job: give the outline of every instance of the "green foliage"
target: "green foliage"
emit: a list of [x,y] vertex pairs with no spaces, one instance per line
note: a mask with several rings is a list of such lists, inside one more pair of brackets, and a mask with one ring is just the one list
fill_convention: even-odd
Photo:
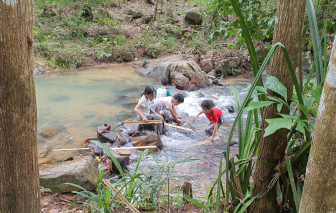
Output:
[[[267,39],[271,39],[273,35],[275,21],[276,1],[270,1],[248,0],[242,0],[237,3],[245,21],[246,21],[247,30],[249,31],[252,37],[252,40],[257,41]],[[210,43],[218,36],[222,35],[224,39],[229,38],[231,34],[235,34],[238,38],[238,42],[241,44],[245,42],[245,38],[242,30],[240,26],[240,21],[241,20],[237,19],[232,21],[226,20],[217,26],[214,26],[211,34],[209,38]],[[235,13],[235,9],[232,5],[232,2],[229,0],[211,0],[209,11],[216,10],[222,18],[227,19],[228,15],[232,15]]]
[[[130,203],[138,207],[153,208],[159,211],[159,205],[167,205],[169,209],[171,201],[174,201],[174,205],[183,203],[183,201],[179,195],[172,198],[169,193],[169,184],[175,181],[179,176],[174,176],[174,169],[176,165],[183,163],[198,161],[198,159],[192,159],[190,158],[169,160],[158,157],[155,153],[148,149],[142,152],[134,169],[132,172],[130,172],[123,170],[118,162],[109,150],[104,145],[97,141],[92,140],[91,142],[102,147],[114,163],[119,171],[122,177],[113,184],[118,189],[118,193],[122,194]],[[112,192],[102,181],[104,171],[102,171],[99,164],[99,176],[97,186],[97,194],[86,190],[78,185],[68,183],[77,187],[83,191],[72,192],[78,195],[81,195],[89,199],[84,202],[78,202],[84,205],[83,209],[91,209],[92,212],[110,212],[114,209],[122,207],[124,205],[116,202],[115,201],[117,195]],[[140,172],[139,167],[144,158],[155,163],[147,168],[147,169]],[[149,155],[150,151],[152,155]]]

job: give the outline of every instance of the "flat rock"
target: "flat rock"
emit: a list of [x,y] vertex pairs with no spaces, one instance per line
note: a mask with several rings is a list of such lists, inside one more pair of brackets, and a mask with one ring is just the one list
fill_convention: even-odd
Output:
[[46,130],[42,132],[41,133],[42,136],[46,137],[50,137],[54,135],[58,132],[59,129],[55,128],[51,128],[53,129]]
[[64,183],[71,183],[76,184],[90,191],[95,189],[98,179],[98,164],[92,156],[81,156],[74,160],[70,161],[63,162],[58,164],[49,166],[49,167],[40,169],[39,173],[40,175],[40,185],[46,188],[50,188],[54,192],[61,193],[65,193],[73,191],[82,191],[78,188]]
[[[156,146],[161,150],[163,148],[163,144],[160,138],[157,134],[153,134],[145,136],[144,136],[133,138],[130,140],[135,142],[132,143],[134,147],[145,146]],[[157,149],[151,149],[154,151]],[[140,150],[142,150],[141,148]]]
[[109,142],[113,144],[115,141],[116,143],[117,138],[117,134],[111,131],[107,133],[99,133],[99,131],[104,131],[105,127],[106,126],[100,126],[102,127],[97,127],[97,135],[98,141],[102,143]]

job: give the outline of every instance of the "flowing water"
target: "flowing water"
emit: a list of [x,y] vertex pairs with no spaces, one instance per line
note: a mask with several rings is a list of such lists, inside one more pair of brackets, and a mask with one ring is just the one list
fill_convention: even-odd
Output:
[[[109,123],[113,127],[117,127],[119,122],[135,118],[134,105],[126,103],[138,98],[146,85],[158,86],[158,84],[147,78],[140,75],[131,64],[121,65],[97,66],[80,69],[75,72],[58,73],[35,77],[38,113],[38,139],[39,157],[46,157],[51,158],[53,162],[59,162],[68,157],[80,154],[86,151],[68,151],[56,152],[51,149],[80,147],[85,138],[96,136],[96,127],[101,126],[105,123]],[[186,125],[194,128],[196,132],[188,132],[169,127],[167,134],[162,136],[164,147],[158,154],[162,158],[170,159],[190,157],[200,159],[200,161],[181,164],[176,167],[175,174],[184,177],[184,181],[188,181],[192,183],[198,196],[202,195],[208,186],[212,185],[218,174],[219,161],[221,152],[226,149],[227,138],[231,129],[230,127],[235,119],[236,113],[229,113],[225,106],[235,105],[233,96],[229,88],[213,86],[192,92],[184,92],[186,96],[185,102],[177,107],[177,112],[182,115]],[[202,114],[197,121],[193,122],[195,116],[201,110],[200,103],[206,99],[212,99],[217,107],[223,110],[225,117],[225,124],[217,130],[221,138],[212,143],[198,144],[208,138],[202,130],[208,125],[208,119]],[[253,79],[241,77],[226,81],[240,90],[250,85]],[[134,150],[129,168],[132,171],[139,156],[140,151]],[[50,137],[44,137],[39,133],[52,128],[57,129],[57,133]],[[140,169],[144,169],[154,162],[144,160]],[[169,88],[173,93],[178,92],[175,88]],[[237,145],[233,145],[232,152],[236,151]],[[130,126],[123,130],[136,128]],[[242,97],[246,92],[240,92]],[[235,134],[234,141],[237,138]]]

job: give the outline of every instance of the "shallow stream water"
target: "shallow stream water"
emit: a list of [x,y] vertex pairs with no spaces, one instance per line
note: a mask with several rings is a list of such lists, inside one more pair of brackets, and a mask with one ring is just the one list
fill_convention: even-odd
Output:
[[[83,140],[89,137],[96,137],[96,127],[101,126],[105,123],[109,123],[113,127],[117,127],[119,123],[128,119],[135,119],[134,105],[126,103],[139,98],[146,85],[160,86],[150,79],[140,75],[132,64],[110,65],[89,67],[80,69],[75,72],[66,72],[35,77],[38,113],[38,139],[39,157],[50,157],[53,163],[61,161],[68,157],[81,154],[86,151],[64,151],[60,152],[52,151],[54,149],[80,147]],[[200,159],[200,161],[181,164],[175,168],[175,174],[184,177],[182,181],[188,181],[192,183],[198,196],[202,196],[207,187],[213,183],[218,174],[219,161],[221,152],[226,149],[227,138],[236,115],[236,113],[229,113],[225,106],[235,105],[232,93],[228,87],[211,86],[192,92],[185,92],[185,102],[177,107],[177,112],[183,116],[184,124],[195,129],[195,132],[188,132],[169,127],[167,134],[162,136],[163,148],[158,155],[166,160],[189,157]],[[219,128],[218,134],[221,138],[212,143],[197,145],[208,138],[203,130],[209,122],[205,116],[201,115],[197,121],[193,122],[195,116],[201,110],[200,103],[205,99],[212,99],[217,107],[223,110],[225,117],[225,124]],[[252,82],[252,78],[242,77],[226,80],[226,82],[234,86],[240,91]],[[134,150],[129,168],[132,172],[138,159],[140,151]],[[56,127],[57,133],[50,137],[44,137],[39,133]],[[144,160],[139,169],[144,169],[154,162]],[[178,92],[175,88],[171,87],[172,93]],[[247,92],[240,92],[242,97]],[[237,145],[232,147],[234,153]],[[234,141],[237,138],[235,134]]]

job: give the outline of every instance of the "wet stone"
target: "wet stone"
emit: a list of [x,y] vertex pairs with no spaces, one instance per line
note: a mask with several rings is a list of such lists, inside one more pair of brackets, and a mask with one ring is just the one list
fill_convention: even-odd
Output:
[[[123,170],[127,170],[127,166],[129,165],[130,160],[130,156],[122,156],[117,154],[113,154],[113,155],[117,160]],[[120,172],[117,167],[111,159],[110,164],[110,172],[112,172],[116,174],[120,174]]]
[[233,113],[234,112],[234,108],[231,104],[230,106],[226,106],[226,107],[229,112],[229,113]]
[[59,130],[60,129],[54,128],[41,132],[41,135],[45,137],[50,137],[56,134]]
[[83,156],[71,161],[62,162],[62,163],[50,166],[44,169],[40,168],[40,185],[46,188],[51,188],[52,192],[63,193],[74,191],[78,191],[78,188],[64,183],[71,183],[79,185],[88,190],[95,190],[98,178],[98,164],[92,156]]
[[105,130],[105,126],[102,126],[97,128],[97,137],[99,142],[103,143],[108,142],[112,143],[116,142],[117,138],[117,134],[111,131],[112,132],[104,133],[99,133],[99,131],[102,132]]
[[[161,150],[163,148],[163,144],[160,138],[157,134],[150,134],[152,135],[137,137],[130,140],[135,142],[131,143],[136,147],[143,146],[156,146]],[[157,150],[155,149],[151,149],[155,151]]]

